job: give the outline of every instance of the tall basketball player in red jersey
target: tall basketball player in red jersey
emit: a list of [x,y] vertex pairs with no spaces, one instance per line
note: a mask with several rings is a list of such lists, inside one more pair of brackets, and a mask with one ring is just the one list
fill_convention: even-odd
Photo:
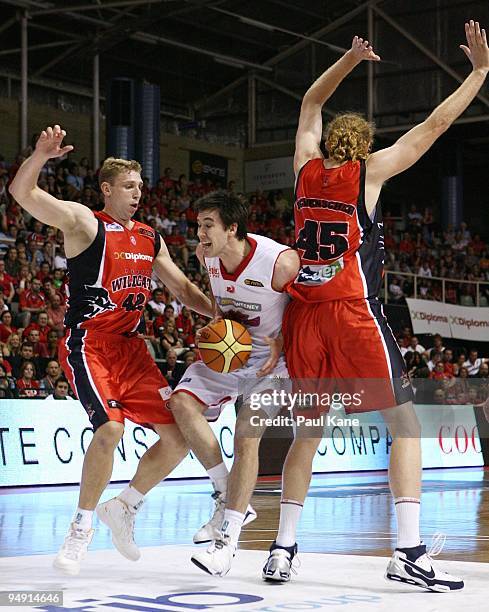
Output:
[[[284,345],[289,372],[294,379],[385,379],[378,405],[363,407],[371,410],[379,407],[394,439],[390,459],[389,480],[395,503],[398,527],[397,546],[386,572],[386,578],[435,591],[449,591],[463,588],[464,582],[435,568],[419,536],[419,514],[421,487],[421,458],[419,425],[411,403],[411,390],[400,351],[384,316],[377,296],[381,284],[384,246],[381,211],[377,203],[383,182],[413,165],[465,110],[481,88],[489,69],[489,53],[485,31],[472,21],[464,25],[468,45],[461,46],[474,68],[457,90],[436,108],[426,120],[401,137],[393,146],[370,154],[374,128],[359,115],[343,114],[332,120],[324,136],[327,158],[321,154],[322,126],[321,108],[343,80],[362,60],[376,61],[380,59],[368,42],[355,36],[351,49],[313,84],[303,97],[296,140],[294,164],[296,179],[295,223],[297,247],[303,268],[289,290],[293,298],[284,317]],[[262,575],[267,580],[286,581],[290,576],[290,564],[296,549],[296,526],[310,481],[311,467],[318,440],[297,436],[284,467],[284,481],[279,532]]]
[[[131,529],[134,513],[148,491],[164,478],[187,455],[188,449],[166,405],[171,390],[149,354],[143,339],[137,337],[137,329],[146,303],[151,293],[151,277],[153,269],[174,295],[189,307],[207,316],[212,316],[211,301],[198,290],[172,262],[164,242],[150,227],[132,220],[141,196],[141,168],[138,162],[108,158],[100,170],[99,180],[105,203],[104,210],[97,214],[79,203],[59,201],[36,186],[39,174],[48,159],[62,156],[74,147],[61,145],[66,132],[57,125],[42,132],[34,152],[20,168],[10,188],[12,194],[22,207],[42,222],[63,230],[69,273],[69,305],[65,320],[67,332],[59,350],[64,371],[88,415],[94,430],[94,435],[84,459],[78,508],[63,545],[54,562],[56,568],[70,575],[77,574],[93,535],[92,514],[111,476],[114,451],[124,432],[124,419],[152,427],[161,438],[142,457],[136,474],[128,487],[115,499],[101,505],[105,511],[109,503],[111,511],[103,513],[102,520],[109,523],[111,513]],[[140,553],[136,550],[126,550],[126,557],[136,560]]]

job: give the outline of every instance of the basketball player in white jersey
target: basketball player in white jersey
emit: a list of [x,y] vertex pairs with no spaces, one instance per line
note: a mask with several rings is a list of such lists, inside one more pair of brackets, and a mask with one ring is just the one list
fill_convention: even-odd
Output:
[[[209,194],[197,202],[200,245],[196,248],[199,259],[208,272],[218,314],[239,321],[246,326],[252,338],[253,348],[247,366],[227,374],[216,373],[200,361],[190,365],[173,393],[169,406],[184,438],[211,478],[214,489],[215,511],[210,521],[201,527],[194,536],[194,543],[207,543],[217,540],[203,554],[204,558],[194,554],[194,562],[209,573],[223,575],[228,571],[235,552],[241,527],[255,519],[256,515],[249,503],[257,477],[259,441],[266,427],[254,427],[250,434],[250,419],[252,415],[261,418],[271,415],[273,409],[252,411],[244,406],[240,411],[235,431],[235,460],[230,476],[223,460],[219,443],[208,423],[217,419],[223,406],[249,394],[269,390],[272,384],[280,386],[280,380],[271,381],[269,374],[278,379],[289,378],[282,351],[281,331],[282,317],[289,298],[282,288],[297,276],[299,269],[299,258],[295,251],[268,238],[247,233],[246,226],[248,215],[247,205],[231,193],[220,191]],[[117,498],[99,505],[96,512],[112,531],[112,541],[121,554],[131,560],[138,560],[141,554],[134,540],[134,519],[143,500],[140,494],[141,502],[131,505],[130,512],[124,512]],[[138,470],[138,479],[148,481],[161,471],[157,465],[148,465]],[[221,532],[224,519],[228,522],[226,532]]]
[[[246,226],[248,215],[247,205],[231,193],[220,191],[209,194],[197,202],[199,244],[197,254],[208,272],[213,295],[221,315],[238,321],[246,326],[252,338],[253,348],[247,365],[231,373],[225,374],[216,373],[201,362],[196,362],[190,366],[171,397],[170,407],[183,435],[190,447],[206,469],[214,485],[215,511],[212,519],[195,534],[194,543],[213,541],[208,549],[193,555],[192,560],[198,567],[211,574],[224,575],[229,571],[242,526],[257,516],[247,516],[248,505],[255,485],[258,471],[258,451],[260,439],[266,429],[265,425],[250,429],[250,416],[271,416],[277,409],[272,408],[266,412],[251,410],[247,401],[250,395],[265,391],[281,383],[265,377],[270,374],[275,378],[289,378],[281,347],[273,340],[281,335],[282,316],[289,299],[283,288],[298,274],[299,258],[296,252],[268,238],[247,233]],[[235,437],[235,460],[228,480],[228,472],[222,458],[219,444],[207,422],[207,418],[216,418],[223,404],[237,401],[238,396],[243,396],[243,404],[238,416]]]

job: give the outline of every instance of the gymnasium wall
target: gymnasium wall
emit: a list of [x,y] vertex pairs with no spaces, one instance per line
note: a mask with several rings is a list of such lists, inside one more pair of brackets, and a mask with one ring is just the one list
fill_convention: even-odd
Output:
[[[244,150],[239,148],[161,132],[160,157],[161,173],[166,166],[172,167],[174,177],[183,174],[189,175],[189,151],[194,150],[221,156],[228,159],[228,178],[235,181],[238,190],[243,188],[242,174],[244,158]],[[87,114],[67,112],[62,109],[52,106],[30,103],[28,114],[28,131],[29,137],[37,133],[45,126],[59,123],[68,133],[67,142],[75,145],[74,159],[79,160],[85,156],[92,160],[92,139],[91,115]],[[0,98],[0,123],[2,127],[0,138],[0,152],[8,162],[12,161],[19,152],[20,132],[20,105],[17,99]],[[101,118],[100,127],[100,159],[105,158],[105,121]]]
[[[91,115],[85,114],[68,112],[52,106],[30,103],[28,115],[28,134],[30,138],[44,127],[58,123],[69,133],[69,143],[75,145],[76,149],[75,159],[80,159],[85,156],[92,159],[91,128]],[[0,123],[1,127],[0,146],[0,152],[8,162],[12,161],[19,152],[20,132],[20,104],[18,100],[4,98],[0,98]],[[105,126],[102,120],[100,128],[101,147],[100,154],[104,158],[105,140]]]

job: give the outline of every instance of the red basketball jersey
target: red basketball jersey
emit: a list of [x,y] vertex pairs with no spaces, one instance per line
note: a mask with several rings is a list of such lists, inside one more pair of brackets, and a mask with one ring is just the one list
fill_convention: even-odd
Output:
[[294,207],[296,247],[301,258],[301,269],[296,279],[286,290],[295,298],[309,302],[319,302],[328,300],[369,298],[376,297],[380,289],[384,259],[384,241],[380,207],[376,206],[373,218],[368,217],[364,199],[365,176],[365,161],[349,162],[337,168],[325,169],[323,157],[309,160],[301,169],[296,181],[296,198]]
[[153,261],[160,249],[161,241],[159,234],[144,224],[135,221],[131,231],[103,212],[95,212],[98,223],[98,230],[95,239],[88,248],[77,256],[67,260],[69,279],[69,295],[68,308],[65,318],[65,325],[69,328],[76,328],[115,334],[127,334],[135,331],[139,325],[145,305],[151,293],[151,281]]

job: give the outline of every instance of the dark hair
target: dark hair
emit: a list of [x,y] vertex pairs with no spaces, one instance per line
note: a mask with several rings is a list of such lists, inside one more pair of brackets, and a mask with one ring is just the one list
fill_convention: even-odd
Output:
[[239,198],[232,193],[224,190],[216,190],[197,200],[195,204],[195,209],[198,214],[207,210],[217,210],[224,226],[227,230],[232,224],[237,223],[237,229],[236,236],[238,240],[244,240],[247,235],[247,221],[249,213],[247,202]]
[[70,388],[68,380],[63,376],[60,376],[60,377],[56,379],[54,386],[56,387],[59,383],[64,383],[68,385],[68,389]]

